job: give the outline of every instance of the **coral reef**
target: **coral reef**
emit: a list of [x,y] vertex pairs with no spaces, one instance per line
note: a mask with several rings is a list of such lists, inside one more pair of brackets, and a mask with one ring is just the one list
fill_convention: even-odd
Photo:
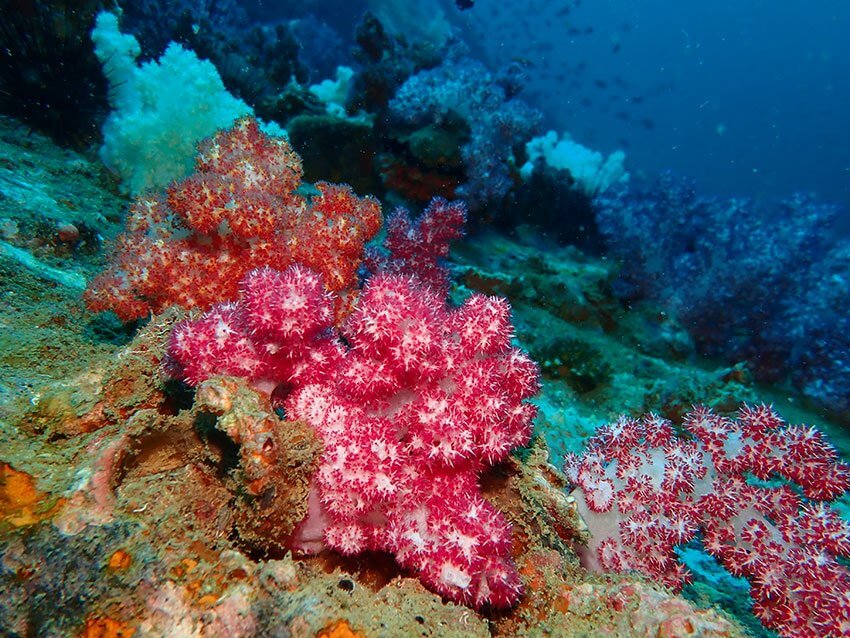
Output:
[[[591,577],[578,566],[568,544],[586,537],[572,501],[564,494],[565,478],[550,464],[539,440],[524,453],[522,462],[512,456],[481,476],[482,493],[514,528],[510,552],[527,590],[513,613],[482,615],[446,602],[375,555],[342,560],[326,553],[297,559],[268,543],[264,519],[286,514],[275,505],[304,492],[316,449],[307,439],[288,439],[288,461],[273,464],[264,443],[299,426],[276,420],[265,397],[235,379],[213,378],[199,386],[194,400],[161,383],[158,361],[166,346],[168,328],[183,315],[173,312],[144,328],[133,342],[89,365],[100,374],[93,407],[82,408],[81,420],[96,420],[96,429],[67,428],[67,436],[47,438],[32,434],[6,438],[10,421],[0,420],[4,443],[2,457],[13,464],[15,480],[5,480],[3,495],[16,493],[14,512],[32,511],[25,525],[0,537],[0,584],[5,594],[0,601],[1,626],[20,635],[121,635],[174,636],[176,631],[198,636],[307,635],[337,634],[462,636],[576,634],[603,627],[624,636],[680,635],[684,627],[705,636],[744,636],[734,622],[713,610],[701,610],[650,583]],[[126,383],[137,375],[152,382],[135,387]],[[272,482],[276,491],[272,500],[263,496]],[[123,371],[124,378],[108,371],[112,365]],[[115,401],[135,409],[116,408]]]
[[347,109],[352,113],[363,110],[371,113],[384,111],[398,89],[410,76],[423,69],[431,68],[438,65],[442,58],[442,51],[414,42],[409,42],[397,35],[389,33],[377,16],[368,11],[356,28],[355,37],[356,49],[353,55],[362,67],[354,78],[352,90],[348,98]]
[[847,415],[847,363],[841,346],[846,342],[846,332],[835,318],[838,306],[849,302],[845,287],[833,285],[843,280],[842,254],[847,252],[846,242],[836,235],[837,207],[797,194],[767,209],[743,199],[721,200],[697,196],[693,182],[665,173],[650,190],[643,192],[613,188],[596,198],[597,222],[609,248],[623,263],[617,293],[626,300],[645,298],[663,302],[688,329],[701,353],[734,363],[747,361],[759,379],[775,382],[790,378],[813,401],[837,415]]
[[[173,180],[185,177],[191,170],[196,144],[239,118],[255,114],[250,106],[227,92],[216,69],[212,64],[176,43],[172,43],[159,59],[137,64],[141,49],[135,38],[119,31],[118,18],[114,13],[101,12],[97,17],[92,34],[96,54],[102,63],[109,82],[111,112],[103,127],[104,142],[100,150],[101,160],[121,178],[123,190],[135,196],[150,188],[162,188]],[[264,124],[264,129],[275,134],[282,134],[280,127]]]
[[511,188],[517,168],[513,161],[513,149],[525,143],[538,129],[542,115],[513,94],[510,83],[506,86],[493,76],[478,62],[464,56],[462,50],[455,50],[436,68],[422,71],[411,77],[401,86],[388,106],[389,114],[399,126],[414,130],[430,125],[441,128],[453,118],[458,118],[469,127],[470,138],[461,148],[465,181],[457,190],[457,194],[465,199],[471,209],[476,210],[491,202],[499,202]]
[[[370,280],[345,332],[351,346],[345,367],[337,377],[298,389],[288,402],[289,411],[311,423],[320,432],[327,447],[325,461],[317,474],[322,510],[311,515],[331,519],[324,531],[324,542],[348,554],[369,548],[392,550],[401,565],[416,571],[426,584],[448,597],[478,606],[504,607],[516,603],[521,587],[509,561],[510,529],[500,514],[478,495],[475,486],[482,469],[505,459],[511,449],[528,441],[533,408],[523,401],[536,391],[536,366],[509,345],[510,329],[507,304],[495,298],[473,297],[452,313],[442,310],[431,292],[396,276],[378,276]],[[382,522],[369,520],[377,512]]]
[[294,264],[282,272],[267,268],[250,271],[239,284],[239,300],[217,305],[196,320],[182,323],[173,331],[169,351],[169,367],[174,375],[194,385],[212,376],[229,375],[246,377],[258,387],[266,388],[269,395],[281,384],[287,392],[294,385],[300,385],[333,373],[342,354],[339,344],[327,331],[333,326],[333,299],[326,291],[321,278],[316,272]]
[[444,263],[449,253],[449,243],[462,237],[467,216],[466,208],[462,201],[449,202],[441,198],[433,198],[422,214],[415,220],[411,220],[407,210],[400,207],[387,217],[386,232],[381,249],[374,249],[369,252],[366,262],[367,269],[374,273],[387,273],[413,276],[436,291],[442,298],[448,294],[450,287],[449,273]]
[[[94,305],[149,319],[129,326],[85,308],[73,283],[99,270],[99,234],[110,240],[121,219],[115,185],[87,159],[45,150],[43,139],[23,140],[0,122],[0,144],[11,150],[0,164],[0,234],[13,251],[0,244],[0,372],[0,633],[25,636],[488,636],[745,636],[745,630],[727,612],[751,619],[744,588],[692,568],[694,583],[679,594],[638,574],[591,573],[581,565],[582,548],[603,538],[579,491],[568,494],[570,480],[549,463],[549,453],[575,452],[611,414],[652,410],[677,420],[696,402],[725,415],[757,395],[753,377],[744,365],[719,368],[700,360],[680,318],[649,302],[627,307],[616,297],[617,265],[570,248],[558,248],[517,227],[512,239],[485,233],[460,242],[465,206],[436,198],[419,218],[400,208],[390,219],[382,246],[365,247],[382,225],[377,200],[356,198],[346,186],[303,184],[299,160],[285,141],[262,135],[248,119],[202,144],[196,174],[137,200],[111,266],[87,294]],[[810,606],[844,592],[846,535],[832,511],[814,501],[834,495],[846,472],[819,434],[775,423],[754,408],[740,421],[763,419],[769,431],[751,442],[730,417],[705,417],[727,427],[721,457],[756,448],[736,469],[754,474],[726,491],[742,502],[719,537],[724,557],[740,561],[743,536],[755,548],[764,533],[800,560],[773,565],[825,577],[791,601]],[[462,147],[474,129],[455,114],[387,140],[379,106],[375,117],[344,118],[315,113],[302,120],[301,138],[328,127],[335,131],[313,149],[317,178],[325,166],[358,173],[394,157],[400,182],[413,187],[411,166],[422,167],[417,197],[422,203],[465,182]],[[847,256],[835,249],[810,289],[812,307],[828,316],[842,315],[840,285]],[[397,38],[383,43],[376,28],[374,69],[408,46]],[[316,107],[294,83],[278,104],[295,112]],[[506,104],[520,89],[516,67],[493,81]],[[553,172],[510,187],[504,201],[531,189],[567,174]],[[802,359],[816,368],[837,360],[826,341]],[[670,455],[702,444],[665,428]],[[812,419],[789,393],[780,398],[796,422]],[[368,132],[377,147],[356,161],[353,149]],[[587,199],[570,181],[561,192],[580,209]],[[320,157],[348,134],[354,138],[340,157]],[[728,469],[710,454],[704,453],[706,476]],[[628,451],[661,460],[666,452],[638,444]],[[820,387],[824,397],[840,395],[842,376]],[[517,161],[512,150],[500,158],[513,182]],[[696,543],[672,550],[668,534],[663,549],[702,555]],[[542,375],[522,350],[545,356]],[[778,467],[799,489],[765,474]],[[785,612],[772,598],[756,611]],[[815,336],[820,328],[799,318],[793,322]],[[829,494],[821,489],[833,469],[839,474]],[[841,622],[812,611],[811,623]]]
[[850,244],[845,241],[829,250],[812,268],[812,276],[801,282],[796,289],[783,300],[783,320],[768,327],[770,339],[784,345],[784,352],[789,353],[788,365],[792,382],[809,399],[816,405],[827,409],[846,423],[850,423],[850,319],[846,310],[850,297],[847,286],[850,281]]
[[536,137],[526,144],[527,161],[520,169],[523,178],[528,179],[534,170],[537,162],[556,169],[569,171],[571,177],[585,194],[591,197],[603,192],[613,185],[628,182],[629,176],[624,167],[625,153],[619,150],[604,158],[601,153],[591,150],[575,141],[566,133],[559,137],[556,132],[550,130],[544,136]]
[[503,232],[514,235],[532,226],[549,247],[553,244],[564,246],[574,246],[593,254],[599,254],[602,242],[596,223],[592,201],[577,184],[570,172],[563,169],[556,169],[538,161],[529,175],[513,188],[499,204],[488,208],[486,218]]
[[155,0],[135,0],[122,7],[122,26],[140,42],[143,59],[148,60],[159,58],[173,42],[194,52],[202,59],[210,61],[216,68],[228,92],[242,99],[265,118],[264,104],[273,98],[277,91],[292,79],[302,82],[308,78],[309,70],[299,60],[300,42],[291,23],[258,24],[253,22],[242,5],[232,0],[171,1]]

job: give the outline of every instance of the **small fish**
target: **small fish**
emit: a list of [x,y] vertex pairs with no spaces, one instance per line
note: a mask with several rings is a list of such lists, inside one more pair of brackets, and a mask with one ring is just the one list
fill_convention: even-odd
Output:
[[596,79],[594,82],[595,86],[599,88],[604,90],[608,88],[608,84],[605,81]]
[[611,52],[615,54],[619,52],[621,50],[621,46],[619,43],[615,43],[617,44],[614,44],[611,50]]
[[474,5],[474,0],[455,0],[455,3],[458,9],[461,10],[471,9]]
[[628,97],[627,101],[632,104],[641,104],[644,102],[644,98],[641,96],[633,96],[629,98]]
[[640,120],[641,125],[643,125],[646,129],[650,130],[654,130],[655,126],[655,124],[651,119],[647,118],[644,118]]
[[569,14],[571,10],[571,8],[569,5],[565,6],[555,13],[555,17],[563,17]]
[[536,67],[535,63],[530,59],[525,57],[519,56],[511,58],[511,62],[515,63],[523,67]]

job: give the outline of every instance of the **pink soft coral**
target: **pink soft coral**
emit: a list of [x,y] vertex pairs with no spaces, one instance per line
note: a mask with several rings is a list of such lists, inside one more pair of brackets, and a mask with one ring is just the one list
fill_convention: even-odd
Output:
[[194,386],[214,375],[228,375],[246,377],[256,386],[270,391],[283,383],[288,387],[306,383],[321,376],[334,373],[342,356],[342,346],[326,332],[333,323],[333,298],[325,289],[321,277],[313,271],[295,264],[282,272],[267,268],[258,269],[248,274],[242,282],[239,302],[216,305],[198,319],[178,324],[172,333],[169,350],[169,366],[183,379]]
[[[637,421],[624,417],[596,433],[583,456],[569,455],[566,470],[577,489],[574,494],[594,538],[582,554],[583,564],[598,571],[639,571],[676,588],[689,576],[677,559],[674,547],[692,540],[701,529],[705,551],[716,557],[732,574],[749,578],[756,616],[784,636],[845,636],[850,634],[850,571],[837,558],[850,556],[850,528],[825,502],[844,493],[850,483],[850,467],[839,462],[835,450],[814,427],[788,426],[767,406],[742,408],[737,419],[725,418],[698,407],[683,420],[686,437],[677,437],[671,423],[652,415]],[[750,476],[763,481],[777,477],[795,485],[767,486],[747,480]]]
[[394,554],[399,564],[418,573],[424,583],[445,596],[475,606],[505,607],[517,602],[522,586],[510,557],[511,528],[500,512],[481,496],[478,480],[485,468],[505,459],[512,449],[529,441],[534,408],[525,401],[537,390],[538,372],[535,364],[511,344],[510,306],[502,299],[474,295],[458,309],[450,309],[432,289],[400,275],[376,275],[365,286],[356,309],[342,328],[345,347],[332,328],[331,297],[324,292],[318,274],[296,267],[280,273],[266,269],[249,273],[242,286],[242,298],[238,303],[216,307],[199,320],[182,324],[175,330],[170,351],[176,367],[191,384],[218,373],[246,376],[283,398],[288,417],[310,422],[322,439],[324,450],[313,484],[310,513],[292,540],[293,547],[314,552],[326,546],[348,555],[376,549]]

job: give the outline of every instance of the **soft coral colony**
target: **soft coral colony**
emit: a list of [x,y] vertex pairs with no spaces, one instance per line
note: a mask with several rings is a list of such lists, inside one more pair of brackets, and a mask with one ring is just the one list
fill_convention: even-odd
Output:
[[[506,300],[474,295],[459,308],[449,308],[444,298],[446,273],[435,263],[466,217],[463,206],[436,199],[414,226],[402,210],[393,217],[386,253],[369,261],[378,272],[359,291],[356,278],[366,242],[379,229],[381,212],[375,199],[355,197],[348,187],[317,183],[318,194],[310,199],[293,193],[300,183],[299,161],[284,139],[268,139],[251,119],[245,119],[201,145],[196,174],[169,187],[166,197],[146,195],[135,204],[127,234],[119,238],[112,267],[93,283],[86,296],[92,309],[111,309],[128,319],[175,304],[209,309],[202,317],[179,324],[173,332],[168,361],[171,372],[194,386],[215,375],[244,376],[285,406],[288,417],[306,420],[321,437],[324,450],[311,490],[310,512],[290,542],[291,547],[314,552],[326,546],[347,555],[377,549],[393,553],[401,566],[417,572],[426,586],[473,607],[514,605],[523,589],[510,556],[511,530],[503,515],[479,494],[478,476],[530,438],[534,409],[526,400],[537,391],[537,365],[511,345],[510,310]],[[410,244],[412,238],[422,239],[419,252]],[[359,292],[357,304],[348,303]]]
[[[461,235],[466,213],[462,204],[436,198],[415,223],[401,209],[390,217],[383,248],[365,247],[383,223],[377,200],[357,197],[348,187],[318,182],[312,197],[301,183],[300,161],[284,139],[265,137],[252,119],[244,119],[200,145],[196,174],[171,185],[164,194],[145,194],[134,204],[126,233],[118,239],[112,265],[91,286],[86,297],[93,310],[111,309],[128,320],[178,304],[206,311],[174,327],[165,368],[193,387],[221,374],[246,378],[292,418],[308,423],[324,447],[310,486],[307,516],[282,543],[303,553],[330,549],[349,556],[369,550],[386,551],[432,590],[475,608],[513,606],[524,589],[511,556],[512,532],[505,515],[481,495],[480,476],[530,439],[535,410],[528,400],[538,391],[538,366],[514,346],[509,304],[503,299],[474,294],[457,308],[447,304],[448,273],[440,263],[451,241]],[[843,635],[850,626],[850,579],[841,559],[850,553],[850,531],[827,503],[848,489],[848,470],[816,429],[787,426],[768,408],[745,408],[736,421],[698,409],[686,418],[683,437],[661,418],[622,419],[591,438],[586,454],[568,458],[567,469],[577,501],[595,538],[580,551],[586,566],[603,571],[638,571],[678,588],[688,574],[675,560],[675,548],[702,533],[703,546],[731,571],[752,581],[756,615],[786,636],[808,631]]]
[[480,607],[487,604],[503,608],[516,602],[522,587],[510,558],[511,532],[503,516],[479,494],[478,478],[483,469],[506,458],[511,449],[528,441],[534,410],[526,401],[537,389],[537,368],[525,355],[510,346],[509,308],[504,300],[474,295],[459,308],[451,311],[433,291],[410,278],[390,274],[371,277],[341,333],[348,345],[344,348],[332,327],[332,302],[315,273],[294,265],[282,273],[266,269],[251,272],[243,283],[240,301],[216,307],[200,319],[179,325],[173,335],[171,351],[180,374],[194,384],[214,375],[244,375],[271,389],[285,387],[286,416],[307,421],[320,436],[324,449],[313,483],[310,511],[291,541],[293,547],[314,551],[327,547],[348,555],[370,550],[390,551],[401,565],[418,573],[424,583],[448,597]]
[[315,185],[318,193],[309,200],[298,192],[302,173],[300,159],[285,139],[262,135],[254,118],[244,118],[200,145],[194,174],[169,186],[165,193],[147,193],[133,204],[126,232],[115,242],[113,264],[91,284],[85,299],[93,310],[111,310],[124,320],[136,319],[173,305],[207,308],[217,301],[235,298],[241,278],[250,270],[263,265],[281,269],[297,262],[320,272],[329,290],[339,293],[342,300],[354,291],[364,243],[373,237],[381,225],[380,204],[372,197],[358,198],[348,186],[320,182]]
[[[850,528],[827,503],[841,495],[850,485],[850,467],[838,461],[836,451],[815,428],[787,425],[768,406],[742,408],[737,419],[723,417],[701,407],[685,415],[683,436],[678,436],[671,423],[652,414],[639,420],[624,418],[597,431],[583,455],[569,455],[566,470],[575,486],[579,507],[593,534],[593,541],[581,553],[584,564],[592,569],[618,572],[638,571],[678,589],[689,578],[688,572],[676,559],[675,548],[702,534],[702,547],[733,574],[750,580],[754,614],[767,626],[786,636],[845,636],[850,634],[850,572],[841,559],[850,556]],[[780,485],[770,479],[785,479]]]

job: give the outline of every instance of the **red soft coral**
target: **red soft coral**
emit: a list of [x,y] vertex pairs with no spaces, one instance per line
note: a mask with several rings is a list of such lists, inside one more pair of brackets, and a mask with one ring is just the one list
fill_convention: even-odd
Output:
[[[171,185],[165,194],[146,194],[133,204],[126,231],[116,241],[110,267],[93,281],[86,293],[86,300],[92,311],[112,310],[124,320],[132,320],[172,305],[207,308],[217,302],[236,299],[239,281],[249,270],[266,265],[280,270],[298,262],[322,274],[329,290],[341,293],[341,298],[351,297],[357,286],[356,271],[361,261],[365,243],[375,235],[381,224],[380,204],[373,197],[357,198],[348,186],[317,183],[318,195],[309,200],[298,192],[302,175],[300,159],[285,139],[269,137],[261,133],[255,120],[247,117],[199,145],[195,174]],[[337,314],[341,317],[346,309],[338,302]]]
[[537,390],[538,370],[533,362],[511,345],[510,307],[504,300],[475,295],[458,309],[449,309],[432,288],[400,275],[380,275],[370,279],[342,330],[346,348],[332,331],[331,300],[323,291],[317,274],[292,267],[281,274],[267,269],[248,274],[239,303],[216,307],[199,320],[184,323],[175,330],[170,351],[175,367],[190,384],[216,374],[240,374],[285,397],[286,416],[307,421],[321,437],[324,449],[313,483],[310,513],[292,540],[293,546],[312,552],[326,546],[348,555],[367,550],[391,551],[402,566],[417,572],[424,583],[445,596],[475,606],[508,607],[519,598],[522,586],[510,557],[511,531],[503,516],[481,496],[477,480],[485,468],[506,458],[510,450],[529,441],[534,408],[526,400]]
[[[594,535],[591,544],[581,552],[584,565],[598,571],[640,571],[677,589],[688,578],[687,572],[677,561],[674,547],[689,541],[701,530],[703,547],[734,575],[749,578],[756,616],[784,636],[842,636],[850,634],[850,570],[837,558],[850,556],[850,527],[824,502],[840,496],[850,486],[850,467],[839,462],[835,450],[816,429],[785,425],[772,409],[762,406],[742,408],[737,419],[724,418],[700,407],[686,415],[683,425],[690,439],[676,437],[670,423],[651,415],[640,420],[624,418],[599,430],[582,456],[569,455],[566,468],[581,512]],[[747,481],[749,475],[759,479],[781,478],[796,485],[802,496],[788,484],[772,488]]]
[[450,202],[440,197],[434,197],[420,217],[412,222],[407,210],[400,206],[388,217],[382,251],[373,250],[368,253],[367,266],[372,272],[392,273],[414,276],[444,295],[449,291],[449,274],[442,262],[448,255],[450,242],[463,236],[467,215],[466,205],[459,201]]

